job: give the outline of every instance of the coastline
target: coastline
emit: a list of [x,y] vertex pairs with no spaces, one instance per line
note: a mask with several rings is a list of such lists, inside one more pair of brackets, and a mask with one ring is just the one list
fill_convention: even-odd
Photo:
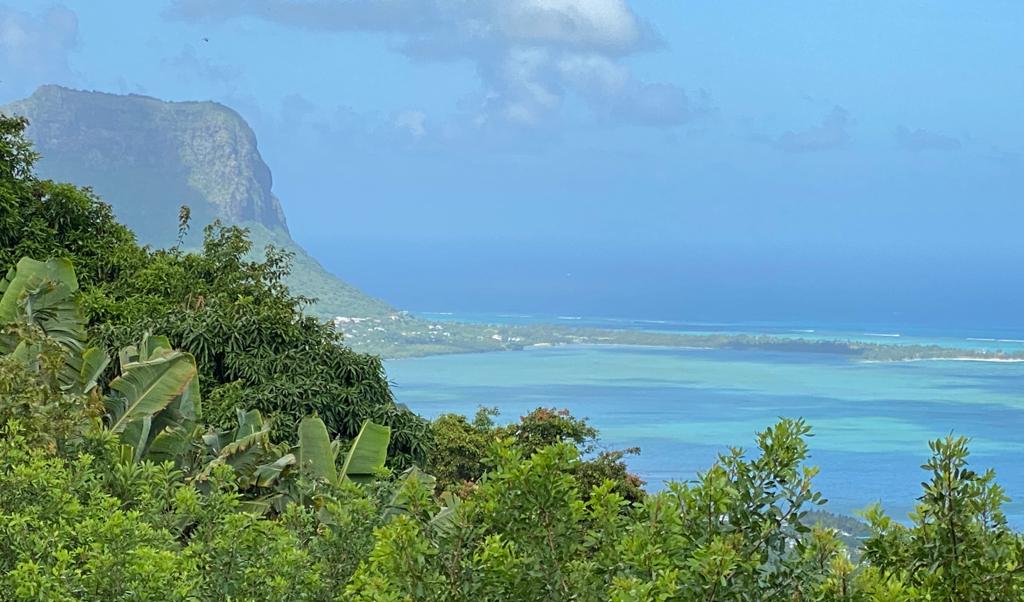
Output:
[[1024,351],[1009,352],[927,344],[875,342],[850,339],[828,339],[760,334],[712,333],[696,334],[624,329],[610,329],[543,324],[525,325],[473,324],[453,322],[429,322],[409,318],[378,334],[373,340],[363,340],[346,332],[346,340],[355,350],[375,354],[387,360],[457,354],[523,350],[575,345],[621,346],[690,350],[746,350],[785,353],[812,353],[843,356],[855,361],[878,363],[920,361],[966,361],[1008,363],[1024,363]]

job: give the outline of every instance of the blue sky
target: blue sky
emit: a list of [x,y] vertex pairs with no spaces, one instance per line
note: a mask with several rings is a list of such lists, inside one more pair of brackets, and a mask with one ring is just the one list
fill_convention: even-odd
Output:
[[1024,175],[1024,3],[1013,1],[776,1],[476,0],[225,0],[0,2],[0,102],[20,98],[44,82],[175,99],[215,99],[236,109],[254,126],[296,238],[341,275],[403,306],[427,309],[522,308],[605,313],[629,305],[629,312],[712,316],[724,310],[754,318],[904,316],[920,311],[937,321],[976,312],[999,323],[1023,325],[1012,299],[1019,298]]

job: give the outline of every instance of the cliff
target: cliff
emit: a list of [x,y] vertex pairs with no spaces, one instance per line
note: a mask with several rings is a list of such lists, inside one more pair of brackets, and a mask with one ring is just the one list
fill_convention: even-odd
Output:
[[249,228],[257,251],[269,242],[296,253],[290,285],[296,292],[319,299],[313,310],[321,316],[387,316],[397,312],[385,303],[371,297],[326,271],[319,263],[291,239],[282,205],[272,191],[272,173],[259,154],[255,133],[237,112],[214,102],[168,102],[149,97],[73,90],[57,86],[42,86],[31,96],[0,108],[3,113],[23,115],[30,120],[29,134],[42,158],[36,167],[40,176],[90,187],[112,207],[120,220],[134,230],[140,242],[157,246],[171,246],[177,237],[179,206],[188,205],[192,211],[192,234],[186,244],[197,245],[202,227],[216,219]]

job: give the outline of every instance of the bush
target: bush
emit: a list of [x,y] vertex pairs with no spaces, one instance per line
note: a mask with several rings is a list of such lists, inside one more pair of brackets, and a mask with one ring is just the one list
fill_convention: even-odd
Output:
[[471,422],[461,415],[447,414],[439,417],[431,424],[431,438],[432,446],[427,467],[429,472],[436,477],[439,489],[457,491],[470,487],[482,477],[488,467],[486,459],[493,443],[507,438],[525,457],[550,446],[564,443],[570,445],[583,459],[573,465],[572,472],[586,500],[591,489],[609,479],[613,483],[614,491],[630,502],[640,501],[644,497],[643,480],[628,471],[624,459],[626,455],[639,453],[638,447],[620,451],[598,450],[598,431],[584,419],[574,417],[566,410],[539,408],[521,417],[519,422],[503,426],[497,426],[493,419],[499,414],[495,408],[481,408]]

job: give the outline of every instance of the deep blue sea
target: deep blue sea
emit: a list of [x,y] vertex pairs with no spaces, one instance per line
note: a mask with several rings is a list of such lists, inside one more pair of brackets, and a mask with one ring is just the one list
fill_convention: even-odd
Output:
[[[497,406],[510,421],[538,406],[564,407],[593,421],[608,448],[639,446],[643,452],[628,462],[654,490],[668,480],[688,480],[731,446],[754,447],[754,434],[782,416],[805,418],[813,428],[810,463],[822,467],[816,481],[833,512],[852,513],[877,501],[901,520],[912,509],[926,475],[920,468],[928,453],[927,441],[951,433],[971,437],[972,467],[996,469],[999,482],[1014,500],[1005,509],[1014,526],[1024,526],[1024,363],[963,361],[865,362],[834,355],[768,352],[599,346],[572,346],[497,353],[455,355],[388,361],[387,369],[398,399],[428,417],[447,412],[472,414],[479,405]],[[429,315],[424,317],[484,322],[542,322],[688,332],[746,332],[784,335],[1014,350],[1024,350],[1024,336],[1015,332],[978,330],[955,332],[923,329],[907,330],[884,324],[854,325],[758,323],[698,324],[683,322],[589,318],[578,316],[532,316],[511,314]]]

